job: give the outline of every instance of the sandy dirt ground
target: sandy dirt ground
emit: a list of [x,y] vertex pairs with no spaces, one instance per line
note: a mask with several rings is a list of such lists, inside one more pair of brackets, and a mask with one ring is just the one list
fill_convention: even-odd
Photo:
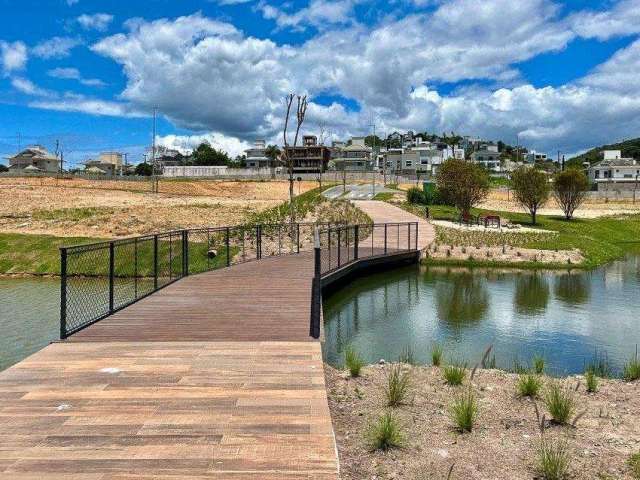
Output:
[[[153,231],[205,226],[230,225],[241,223],[247,215],[276,205],[288,199],[288,182],[181,182],[181,190],[194,191],[193,195],[174,195],[94,188],[83,188],[86,182],[74,187],[15,183],[15,179],[0,179],[0,232],[47,234],[61,236],[113,237],[147,233]],[[303,182],[296,186],[296,194],[317,187],[316,182]]]
[[[453,398],[467,387],[468,378],[463,387],[450,387],[445,384],[440,369],[435,367],[410,367],[412,384],[408,402],[392,410],[402,426],[405,438],[403,447],[385,452],[371,450],[364,439],[369,423],[385,411],[383,390],[389,365],[365,367],[361,378],[352,379],[344,372],[325,366],[330,406],[339,453],[342,479],[405,479],[409,480],[446,479],[452,465],[451,480],[482,480],[492,479],[529,480],[541,477],[536,473],[536,450],[540,437],[533,401],[516,396],[517,375],[495,370],[479,370],[471,384],[479,405],[479,417],[472,433],[459,434],[455,431],[448,412]],[[620,380],[600,380],[600,390],[593,394],[586,393],[584,380],[574,378],[564,380],[572,389],[581,382],[575,394],[577,413],[585,412],[574,427],[556,425],[545,421],[545,436],[554,439],[566,439],[571,453],[570,480],[616,479],[622,480],[633,479],[627,463],[630,454],[640,451],[640,382],[625,383]],[[540,415],[546,414],[543,402],[537,399]]]

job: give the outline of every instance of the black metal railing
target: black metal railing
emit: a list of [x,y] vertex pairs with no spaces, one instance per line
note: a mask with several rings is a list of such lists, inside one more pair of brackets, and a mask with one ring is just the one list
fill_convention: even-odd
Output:
[[[310,251],[314,248],[314,234],[317,224],[307,223],[289,223],[189,229],[70,247],[61,247],[61,287],[60,338],[64,338],[188,275],[204,272],[266,257]],[[320,228],[330,226],[324,223]]]
[[333,226],[316,229],[314,243],[314,275],[312,285],[310,335],[314,338],[320,338],[320,320],[322,285],[323,277],[328,275],[361,260],[391,255],[418,250],[418,222],[413,222],[400,223],[368,224]]

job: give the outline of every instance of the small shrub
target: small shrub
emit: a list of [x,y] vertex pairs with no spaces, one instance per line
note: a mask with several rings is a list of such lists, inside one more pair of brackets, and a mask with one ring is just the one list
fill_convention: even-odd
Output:
[[640,452],[639,452],[630,456],[628,463],[630,467],[633,477],[640,480]]
[[463,432],[471,432],[475,423],[478,413],[478,404],[472,389],[469,387],[465,392],[457,395],[456,396],[450,408],[450,416],[458,431]]
[[546,480],[562,480],[567,478],[570,461],[570,454],[568,444],[565,440],[551,440],[543,436],[537,448],[537,469],[539,474]]
[[360,372],[362,367],[364,366],[364,362],[362,358],[355,348],[348,346],[345,351],[345,364],[350,373],[351,377],[356,377],[360,376]]
[[629,382],[639,380],[640,378],[640,360],[638,356],[638,352],[636,347],[636,352],[634,357],[628,362],[624,365],[623,370],[623,376],[624,380]]
[[533,398],[537,396],[542,385],[542,383],[538,376],[532,373],[526,373],[519,376],[517,384],[517,389],[520,396]]
[[385,394],[388,406],[394,407],[404,403],[409,392],[409,390],[411,385],[410,372],[403,370],[401,364],[395,364],[390,367],[387,377],[387,384],[385,387]]
[[545,365],[545,360],[543,356],[539,355],[535,355],[533,358],[533,368],[536,374],[540,375],[544,373]]
[[431,353],[432,364],[437,367],[441,365],[442,358],[443,354],[443,347],[439,344],[435,343],[432,348]]
[[597,377],[604,378],[611,378],[613,370],[609,361],[608,356],[606,351],[602,352],[596,350],[593,358],[590,362],[586,364],[585,371],[592,371]]
[[411,204],[425,204],[426,200],[424,192],[420,188],[412,187],[407,190],[407,201]]
[[398,358],[398,362],[407,364],[411,365],[415,365],[416,361],[413,349],[411,346],[406,346],[408,347],[403,348]]
[[548,387],[544,397],[544,402],[547,409],[556,423],[561,424],[568,424],[575,410],[575,398],[572,390],[563,386],[557,382],[552,382]]
[[400,424],[391,412],[386,412],[370,425],[366,434],[369,445],[372,450],[387,450],[391,448],[403,446],[404,438]]
[[594,372],[588,369],[585,373],[586,384],[587,392],[592,393],[596,393],[598,389],[598,380]]
[[466,364],[451,364],[444,367],[443,374],[445,380],[448,385],[456,386],[461,385],[466,375]]

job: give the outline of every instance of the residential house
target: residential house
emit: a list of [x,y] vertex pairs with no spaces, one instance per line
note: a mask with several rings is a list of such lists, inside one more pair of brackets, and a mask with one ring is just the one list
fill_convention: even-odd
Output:
[[86,173],[95,174],[100,174],[113,176],[114,175],[122,175],[124,167],[123,161],[124,155],[119,152],[104,152],[99,155],[98,160],[89,160],[84,163]]
[[293,169],[294,173],[318,173],[322,171],[326,171],[331,155],[331,150],[327,147],[323,145],[318,145],[316,136],[308,135],[303,137],[303,146],[287,147],[285,151],[287,158],[291,160],[293,164]]
[[490,172],[500,172],[501,168],[500,156],[497,145],[488,144],[484,146],[479,150],[472,152],[471,157],[471,161],[480,165]]
[[246,150],[245,151],[246,158],[245,163],[247,168],[269,168],[276,165],[272,165],[272,161],[266,154],[266,144],[265,140],[255,140],[253,147]]
[[524,159],[525,163],[533,164],[538,163],[545,162],[548,160],[547,155],[543,153],[539,153],[534,150],[530,151],[524,155]]
[[603,152],[603,160],[593,165],[589,169],[589,178],[592,183],[595,184],[598,190],[605,190],[609,189],[613,186],[617,189],[633,190],[637,188],[640,180],[640,163],[636,160],[632,158],[623,158],[620,150],[609,150]]
[[353,137],[348,145],[342,147],[339,152],[339,156],[333,159],[336,170],[359,171],[371,170],[372,166],[371,160],[372,156],[372,148],[365,145],[365,137]]
[[28,147],[15,155],[11,157],[6,158],[9,162],[9,169],[12,171],[23,171],[36,173],[39,172],[45,172],[54,173],[60,171],[60,160],[54,155],[48,152],[46,148],[40,145],[34,145]]

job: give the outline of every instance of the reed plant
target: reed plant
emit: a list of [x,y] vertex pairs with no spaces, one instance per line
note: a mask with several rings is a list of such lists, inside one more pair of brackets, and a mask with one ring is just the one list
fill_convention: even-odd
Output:
[[544,395],[544,403],[554,422],[563,425],[569,423],[575,411],[576,403],[574,393],[569,387],[562,386],[559,382],[555,381],[549,383],[549,384]]
[[640,452],[633,454],[629,458],[628,462],[633,478],[640,480]]
[[467,432],[471,432],[475,424],[478,414],[478,403],[471,386],[463,392],[457,395],[450,407],[449,413],[451,418],[455,425],[457,430],[462,433]]
[[457,386],[462,384],[464,379],[466,375],[466,369],[467,365],[463,363],[450,363],[444,367],[443,372],[443,376],[447,384],[453,386]]
[[416,365],[416,360],[413,348],[408,344],[401,352],[398,358],[398,362],[407,364],[412,365]]
[[537,447],[537,469],[540,476],[546,480],[563,480],[568,478],[571,456],[567,441],[562,439],[560,440],[553,440],[543,435]]
[[385,386],[385,395],[388,406],[395,407],[405,403],[409,393],[411,385],[411,381],[410,372],[403,369],[401,364],[395,364],[391,366],[387,375],[387,382]]
[[628,382],[635,381],[640,379],[640,360],[638,356],[638,349],[636,345],[636,351],[634,356],[624,365],[623,370],[623,376],[624,380]]
[[390,412],[385,412],[375,421],[370,424],[365,435],[369,445],[372,450],[387,450],[396,447],[401,447],[404,442],[404,436],[401,425],[395,416]]
[[588,393],[596,393],[598,390],[598,379],[594,372],[588,369],[585,373],[586,388]]
[[545,360],[543,356],[537,354],[535,354],[532,361],[533,365],[533,369],[536,374],[540,375],[544,373],[545,367]]
[[350,373],[351,377],[360,377],[361,370],[364,365],[364,361],[357,350],[352,346],[348,346],[345,350],[345,364]]
[[518,380],[516,385],[518,394],[522,397],[536,398],[542,386],[542,382],[539,377],[539,376],[534,373],[524,373],[519,376]]
[[443,348],[441,344],[435,343],[432,348],[431,353],[432,364],[437,367],[441,365],[441,363],[443,355]]

